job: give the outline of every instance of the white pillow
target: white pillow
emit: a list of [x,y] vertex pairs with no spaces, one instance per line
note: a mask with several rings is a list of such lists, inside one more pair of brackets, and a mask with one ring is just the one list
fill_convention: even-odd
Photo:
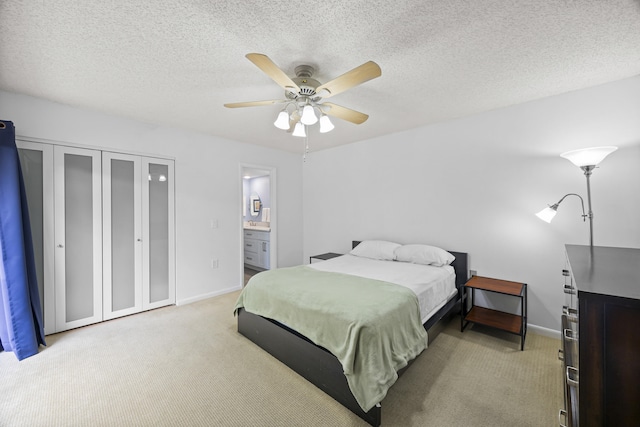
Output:
[[438,266],[443,266],[451,264],[456,258],[450,253],[440,248],[432,246],[420,244],[403,245],[395,249],[395,257],[397,261]]
[[351,255],[380,260],[394,260],[394,251],[402,245],[392,242],[376,240],[371,240],[369,241],[363,241],[354,248],[350,253]]

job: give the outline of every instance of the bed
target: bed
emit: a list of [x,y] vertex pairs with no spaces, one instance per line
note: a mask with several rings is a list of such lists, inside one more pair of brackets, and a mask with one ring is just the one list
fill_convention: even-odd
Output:
[[[315,322],[315,329],[305,328],[284,313],[300,313],[297,301],[289,306],[278,306],[271,311],[261,311],[247,302],[252,294],[247,289],[255,293],[260,280],[267,281],[269,296],[276,295],[279,282],[312,280],[318,275],[324,278],[326,287],[331,287],[331,281],[354,280],[359,287],[365,280],[367,285],[379,281],[375,286],[382,286],[386,292],[387,279],[396,280],[395,273],[385,273],[386,267],[390,270],[404,263],[388,260],[377,262],[385,268],[377,272],[378,266],[368,260],[348,255],[309,265],[269,272],[260,278],[252,279],[242,293],[236,307],[238,331],[373,426],[379,426],[381,422],[381,402],[387,390],[380,394],[381,398],[374,406],[370,402],[378,395],[361,396],[362,391],[370,391],[367,384],[381,381],[377,378],[370,379],[366,376],[375,370],[358,369],[366,373],[362,381],[361,389],[354,388],[354,376],[345,368],[344,351],[327,345],[333,352],[313,342],[324,343],[317,335],[327,335],[324,330],[326,322]],[[446,294],[442,300],[428,302],[421,290],[413,289],[411,278],[399,279],[401,286],[394,284],[387,288],[401,294],[411,294],[415,305],[401,311],[407,311],[413,325],[422,323],[421,331],[425,339],[424,347],[419,345],[421,338],[419,333],[410,327],[400,333],[392,332],[393,337],[407,335],[412,340],[407,347],[407,352],[394,360],[393,378],[386,378],[391,386],[427,345],[426,340],[432,342],[448,319],[459,310],[461,289],[468,277],[468,257],[466,253],[448,251],[456,258],[451,264],[440,267],[437,277],[441,293]],[[382,324],[397,323],[397,309],[393,308],[390,312],[394,322],[382,320]],[[380,287],[367,294],[367,299],[380,292]],[[353,252],[358,251],[358,241],[352,242]],[[395,302],[395,295],[381,297]],[[371,242],[365,242],[361,247],[371,248]],[[363,399],[369,399],[369,404],[363,404]],[[307,290],[321,287],[316,285]],[[304,335],[298,331],[307,331]],[[321,323],[324,327],[316,328]],[[418,267],[411,266],[410,270]]]

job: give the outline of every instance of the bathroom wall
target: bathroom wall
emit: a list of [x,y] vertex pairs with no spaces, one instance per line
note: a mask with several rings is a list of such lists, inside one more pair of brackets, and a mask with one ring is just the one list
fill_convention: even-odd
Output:
[[245,209],[243,209],[244,214],[244,221],[262,221],[262,212],[256,217],[251,217],[250,195],[255,192],[261,198],[262,208],[271,208],[270,199],[270,176],[263,176],[250,179],[243,179],[243,198],[245,205]]

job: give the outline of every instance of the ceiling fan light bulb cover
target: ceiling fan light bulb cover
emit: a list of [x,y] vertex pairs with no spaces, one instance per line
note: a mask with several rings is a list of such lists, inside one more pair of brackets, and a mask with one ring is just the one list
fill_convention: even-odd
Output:
[[303,109],[302,115],[300,120],[303,124],[308,125],[312,125],[318,122],[318,119],[314,112],[314,108],[310,105],[306,105]]
[[590,166],[596,166],[611,153],[618,149],[614,146],[603,146],[601,147],[596,147],[574,150],[563,153],[560,156],[570,161],[575,165],[579,167]]
[[293,132],[292,135],[298,137],[306,137],[306,134],[304,124],[299,122],[299,123],[296,124]]
[[287,130],[290,128],[289,117],[288,113],[285,111],[281,111],[278,115],[278,116],[275,122],[274,121],[274,126],[278,128],[283,130]]
[[328,116],[323,114],[320,119],[320,133],[325,133],[329,132],[334,129],[335,126],[333,124],[330,120]]

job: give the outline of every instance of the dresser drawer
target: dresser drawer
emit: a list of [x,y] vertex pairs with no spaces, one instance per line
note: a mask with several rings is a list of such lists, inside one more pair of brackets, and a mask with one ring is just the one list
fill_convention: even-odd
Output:
[[245,254],[248,253],[257,254],[259,250],[261,243],[262,242],[252,239],[245,239],[244,244],[244,250]]
[[270,239],[270,232],[266,231],[252,230],[244,229],[244,238],[247,239],[253,239],[258,240],[269,241]]
[[249,265],[258,266],[259,262],[259,257],[257,254],[245,253],[244,258],[244,262]]

